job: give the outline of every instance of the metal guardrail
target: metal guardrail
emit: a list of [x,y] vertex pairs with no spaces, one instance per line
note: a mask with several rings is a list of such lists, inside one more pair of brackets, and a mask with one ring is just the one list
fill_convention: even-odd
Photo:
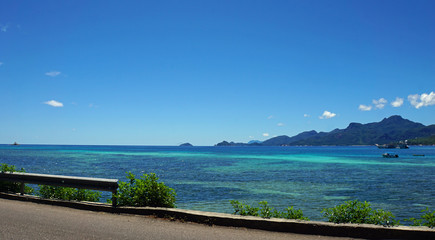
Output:
[[45,185],[59,186],[64,187],[70,187],[84,189],[89,189],[103,191],[108,191],[112,192],[112,206],[116,208],[117,202],[116,196],[118,185],[118,179],[91,178],[85,177],[66,176],[60,175],[37,174],[33,173],[13,172],[0,172],[0,181],[19,182],[21,183],[21,195],[25,195],[24,194],[25,183]]

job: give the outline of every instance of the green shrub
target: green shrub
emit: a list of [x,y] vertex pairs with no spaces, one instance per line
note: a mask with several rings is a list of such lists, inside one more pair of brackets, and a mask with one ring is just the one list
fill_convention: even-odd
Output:
[[267,201],[261,201],[260,203],[259,201],[260,209],[260,216],[264,218],[279,217],[276,215],[279,215],[278,211],[274,209],[275,208],[269,206]]
[[303,216],[303,214],[302,210],[298,209],[297,210],[293,208],[293,206],[286,208],[286,212],[282,212],[281,214],[281,218],[290,219],[294,219],[307,220],[308,222],[309,218]]
[[267,201],[263,201],[259,202],[259,207],[253,207],[245,203],[240,202],[235,200],[231,200],[230,202],[234,209],[234,214],[238,214],[244,216],[259,216],[265,218],[279,218],[292,219],[309,220],[308,218],[303,216],[303,213],[301,209],[296,210],[292,207],[288,207],[285,212],[281,212],[272,207],[269,206]]
[[174,189],[168,187],[162,182],[158,182],[159,178],[157,177],[155,173],[145,174],[139,179],[135,178],[135,176],[130,172],[128,172],[127,175],[128,182],[119,182],[119,187],[118,192],[116,196],[117,197],[118,205],[123,206],[141,206],[162,207],[166,207],[171,208],[175,207],[176,198],[176,194]]
[[235,200],[231,200],[230,202],[234,209],[234,214],[238,214],[244,216],[259,216],[258,212],[259,210],[259,208],[255,208],[248,205]]
[[53,199],[69,200],[69,201],[73,200],[78,201],[86,201],[97,202],[99,201],[101,196],[101,192],[98,192],[84,189],[80,189],[65,187],[53,186],[43,185],[39,185],[40,188],[38,192],[38,195],[44,198]]
[[329,222],[338,223],[363,223],[381,225],[388,226],[397,225],[400,223],[395,220],[395,216],[390,212],[382,210],[374,210],[370,207],[370,203],[365,201],[361,202],[357,200],[347,201],[343,204],[336,206],[332,208],[324,209],[322,212]]
[[[0,181],[0,192],[8,192],[17,193],[21,191],[21,183],[17,182]],[[10,165],[3,163],[2,163],[0,167],[0,172],[25,172],[25,171],[22,167],[20,170],[16,170],[16,168],[14,165]],[[28,194],[33,193],[34,189],[30,187],[26,186],[25,185],[24,192]]]
[[412,226],[426,226],[432,228],[434,228],[435,226],[435,211],[431,212],[428,207],[420,212],[425,212],[423,213],[425,214],[421,215],[421,219],[412,218],[406,219],[404,220],[407,221],[413,221]]

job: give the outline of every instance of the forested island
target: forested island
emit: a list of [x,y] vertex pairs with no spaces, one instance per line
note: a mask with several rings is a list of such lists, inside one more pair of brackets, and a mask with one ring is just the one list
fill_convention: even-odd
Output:
[[342,146],[351,145],[365,145],[384,144],[395,143],[406,140],[408,144],[415,145],[435,145],[435,124],[427,126],[422,124],[405,119],[398,115],[395,115],[390,117],[386,118],[379,122],[363,124],[359,123],[350,123],[348,127],[344,129],[338,129],[328,132],[318,132],[314,130],[303,132],[291,137],[284,135],[271,138],[262,142],[256,141],[245,143],[239,143],[223,141],[214,146],[303,146],[338,145]]

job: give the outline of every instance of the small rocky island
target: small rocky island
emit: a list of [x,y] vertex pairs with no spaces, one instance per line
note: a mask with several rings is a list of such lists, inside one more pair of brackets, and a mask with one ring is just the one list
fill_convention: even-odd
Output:
[[189,143],[182,143],[184,144],[180,144],[179,146],[184,147],[192,147],[193,145]]

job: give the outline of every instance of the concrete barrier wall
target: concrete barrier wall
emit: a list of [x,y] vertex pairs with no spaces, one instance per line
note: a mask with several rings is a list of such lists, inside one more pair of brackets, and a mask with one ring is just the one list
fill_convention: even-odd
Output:
[[163,218],[175,219],[211,225],[251,228],[272,231],[331,236],[347,237],[373,239],[435,239],[435,229],[431,229],[426,227],[412,227],[406,226],[388,227],[366,224],[337,224],[326,222],[310,221],[279,219],[266,219],[258,217],[242,216],[229,214],[169,208],[139,207],[121,207],[113,208],[111,205],[102,203],[78,202],[48,199],[44,199],[34,196],[23,196],[12,194],[0,193],[0,197],[10,199],[62,206],[86,210],[107,212],[124,214],[145,215],[151,215]]

